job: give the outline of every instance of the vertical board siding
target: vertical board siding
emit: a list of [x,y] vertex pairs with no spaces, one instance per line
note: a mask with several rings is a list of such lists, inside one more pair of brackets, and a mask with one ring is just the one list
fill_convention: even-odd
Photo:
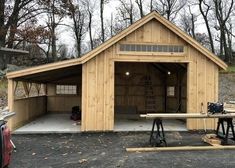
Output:
[[[143,26],[139,28],[132,33],[98,55],[94,58],[83,64],[82,87],[82,131],[106,131],[113,130],[114,122],[114,68],[115,63],[113,59],[120,59],[128,61],[145,62],[143,61],[152,62],[163,62],[189,61],[187,73],[187,96],[186,100],[187,104],[186,106],[188,114],[189,113],[201,112],[201,103],[203,103],[203,110],[206,111],[207,101],[218,101],[218,66],[196,50],[193,46],[188,45],[187,43],[164,26],[154,19],[150,21]],[[145,43],[174,44],[185,45],[185,56],[177,56],[171,55],[167,56],[149,55],[121,55],[117,52],[119,44],[124,42],[125,43]],[[204,127],[203,120],[191,119],[187,119],[187,129],[203,129]],[[207,129],[214,128],[216,121],[207,119],[206,124]],[[129,104],[133,104],[133,100],[129,98]]]
[[13,111],[15,111],[17,117],[13,117],[11,120],[11,129],[16,129],[16,128],[21,126],[44,114],[46,113],[46,96],[41,96],[37,97],[32,97],[23,99],[15,100],[14,99],[14,104]]
[[113,50],[112,46],[111,48],[89,61],[83,65],[83,83],[86,85],[83,85],[82,90],[83,94],[82,95],[82,131],[102,131],[113,130],[114,104],[114,64],[111,60]]
[[[219,72],[217,65],[216,65],[192,47],[190,47],[189,50],[189,57],[192,62],[192,65],[190,69],[190,74],[188,74],[189,79],[188,80],[189,89],[188,92],[189,92],[188,97],[188,112],[195,113],[200,113],[203,109],[203,112],[207,112],[207,102],[214,102],[218,101],[218,70]],[[187,126],[188,129],[214,129],[216,124],[216,120],[214,119],[188,119]],[[203,107],[201,107],[201,103],[203,103]]]

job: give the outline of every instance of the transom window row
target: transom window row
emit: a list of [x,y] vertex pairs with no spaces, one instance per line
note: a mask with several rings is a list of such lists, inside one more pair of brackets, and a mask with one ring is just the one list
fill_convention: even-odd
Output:
[[129,51],[140,52],[173,52],[180,53],[184,52],[184,46],[172,45],[149,45],[133,44],[121,44],[120,47],[120,51],[127,51],[131,52]]
[[65,94],[76,95],[77,93],[77,86],[75,85],[56,85],[56,94]]

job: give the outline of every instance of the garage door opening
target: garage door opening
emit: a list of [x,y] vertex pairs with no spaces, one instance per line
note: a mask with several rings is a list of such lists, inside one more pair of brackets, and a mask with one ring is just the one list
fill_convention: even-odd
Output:
[[[152,121],[140,118],[140,114],[153,113],[186,113],[186,106],[187,84],[187,64],[175,63],[141,63],[119,62],[115,62],[115,107],[114,111],[115,115],[115,124],[114,129],[117,131],[128,130],[141,131],[146,130],[150,130],[152,125]],[[166,130],[186,130],[186,120],[170,120],[168,121],[164,121],[164,126]]]
[[82,85],[82,65],[77,65],[66,68],[63,68],[26,76],[16,79],[16,87],[14,103],[14,109],[18,117],[14,117],[13,121],[17,126],[22,126],[15,130],[15,133],[67,133],[71,133],[80,132],[81,125],[81,121],[75,121],[71,119],[72,108],[75,107],[81,109]]

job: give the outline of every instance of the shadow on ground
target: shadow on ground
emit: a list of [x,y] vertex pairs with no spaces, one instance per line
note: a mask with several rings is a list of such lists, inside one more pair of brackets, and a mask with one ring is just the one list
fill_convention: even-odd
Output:
[[[13,135],[13,140],[17,148],[17,152],[13,153],[12,162],[9,168],[76,168],[80,167],[95,168],[108,168],[123,167],[128,168],[133,167],[146,168],[150,167],[165,168],[171,168],[195,167],[200,168],[205,167],[222,168],[220,167],[234,168],[235,162],[235,150],[196,151],[187,151],[181,152],[177,151],[173,152],[162,152],[128,153],[125,150],[126,147],[145,147],[149,146],[148,142],[149,138],[149,133],[143,132],[132,132],[130,133],[90,133],[68,134],[55,134],[33,135]],[[167,132],[167,141],[169,146],[200,145],[206,145],[201,140],[202,133],[194,132]]]

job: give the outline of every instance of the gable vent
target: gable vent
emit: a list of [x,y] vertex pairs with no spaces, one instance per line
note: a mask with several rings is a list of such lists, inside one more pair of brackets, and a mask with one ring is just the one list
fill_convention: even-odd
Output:
[[120,51],[131,52],[168,52],[173,53],[171,52],[179,53],[183,53],[184,51],[184,46],[172,45],[149,45],[133,44],[121,44],[120,47]]

